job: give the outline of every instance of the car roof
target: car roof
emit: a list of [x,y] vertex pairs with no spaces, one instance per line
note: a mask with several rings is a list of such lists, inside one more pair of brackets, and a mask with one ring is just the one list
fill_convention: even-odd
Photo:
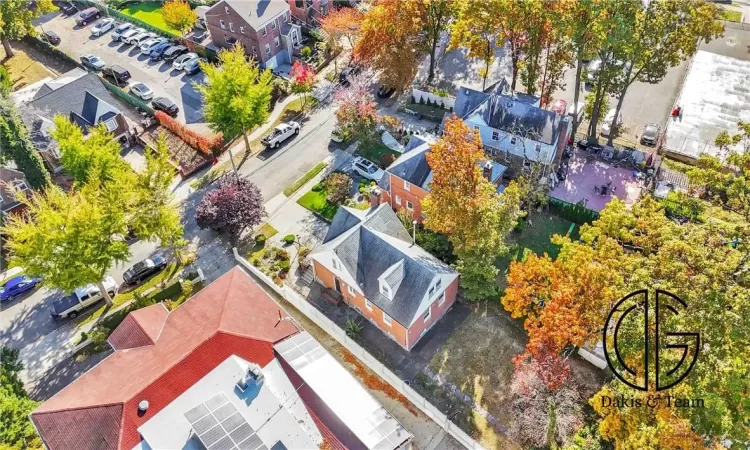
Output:
[[141,82],[137,82],[131,87],[139,89],[143,88],[148,88],[145,84]]
[[111,66],[110,64],[110,69],[114,71],[121,72],[127,72],[127,69],[124,68],[116,64],[112,64]]
[[54,37],[58,36],[56,32],[49,30],[51,31],[45,31],[45,34],[48,36],[56,36]]
[[176,104],[173,101],[168,98],[164,97],[159,97],[153,100],[153,102],[156,102],[161,103],[166,106],[172,105]]
[[1,286],[4,288],[10,288],[14,287],[18,285],[22,282],[25,277],[24,275],[19,275],[9,280],[4,284]]

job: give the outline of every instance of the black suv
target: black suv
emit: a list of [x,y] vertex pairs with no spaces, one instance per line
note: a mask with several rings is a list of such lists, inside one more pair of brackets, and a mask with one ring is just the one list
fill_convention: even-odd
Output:
[[131,74],[125,69],[118,65],[113,65],[106,67],[103,71],[103,75],[111,78],[115,80],[117,84],[125,82],[131,78]]
[[80,26],[84,26],[100,17],[100,12],[96,7],[91,7],[84,10],[79,13],[75,20],[76,24]]
[[68,16],[75,14],[78,10],[72,3],[68,2],[61,2],[58,6],[62,13]]
[[183,54],[188,52],[188,48],[180,45],[177,45],[170,47],[163,52],[162,58],[166,61],[171,61],[175,59],[179,56]]
[[164,112],[168,114],[173,117],[176,117],[179,111],[179,107],[175,103],[169,99],[164,97],[159,97],[152,100],[152,105],[153,109]]

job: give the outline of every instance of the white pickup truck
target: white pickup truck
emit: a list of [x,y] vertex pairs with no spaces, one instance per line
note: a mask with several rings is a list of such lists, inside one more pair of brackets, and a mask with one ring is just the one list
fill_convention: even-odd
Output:
[[[53,302],[51,309],[51,314],[53,319],[76,318],[83,309],[103,299],[101,293],[97,284],[90,284],[86,286],[75,290],[74,292],[59,299]],[[103,284],[111,298],[117,293],[118,286],[114,279],[108,276],[103,280]]]
[[290,122],[284,123],[277,125],[271,133],[262,138],[261,142],[267,147],[272,148],[278,148],[280,144],[292,136],[300,133],[300,124],[291,120]]

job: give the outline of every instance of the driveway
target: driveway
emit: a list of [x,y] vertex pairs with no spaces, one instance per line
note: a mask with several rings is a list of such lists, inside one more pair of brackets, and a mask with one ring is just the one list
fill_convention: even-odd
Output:
[[193,129],[204,132],[208,130],[207,124],[203,121],[202,97],[195,89],[191,83],[203,81],[203,72],[191,76],[172,70],[170,63],[149,61],[148,56],[141,54],[137,47],[111,41],[111,30],[98,38],[90,35],[93,23],[81,28],[75,24],[73,16],[67,17],[58,12],[44,16],[36,22],[40,29],[56,32],[62,38],[58,48],[77,60],[83,55],[92,54],[98,56],[108,64],[117,64],[128,70],[132,77],[127,84],[143,82],[153,90],[156,97],[166,97],[174,101],[180,108],[178,119],[186,123]]

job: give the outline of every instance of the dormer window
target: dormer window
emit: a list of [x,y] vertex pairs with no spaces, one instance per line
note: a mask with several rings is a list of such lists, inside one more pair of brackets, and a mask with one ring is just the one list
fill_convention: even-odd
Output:
[[390,300],[394,299],[393,298],[393,294],[392,291],[390,287],[386,282],[382,281],[380,283],[380,293],[386,297]]
[[437,290],[438,290],[441,285],[441,280],[439,277],[436,282],[431,286],[428,292],[428,297],[432,297],[436,291]]
[[404,260],[402,259],[394,264],[384,271],[378,279],[379,283],[379,293],[390,300],[393,300],[395,294],[398,290],[405,275]]

